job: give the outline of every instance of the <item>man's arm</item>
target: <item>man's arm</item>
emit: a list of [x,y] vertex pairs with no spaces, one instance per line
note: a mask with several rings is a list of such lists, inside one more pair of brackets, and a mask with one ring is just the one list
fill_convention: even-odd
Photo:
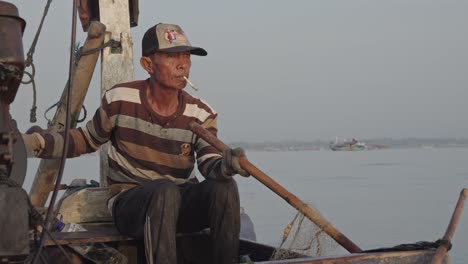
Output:
[[[88,121],[86,126],[69,130],[69,142],[67,156],[68,158],[75,157],[88,153],[95,152],[99,147],[110,139],[111,132],[113,125],[106,110],[107,102],[103,99],[101,106],[96,112],[92,120]],[[29,129],[23,136],[28,153],[32,154],[37,157],[47,159],[60,158],[63,152],[64,136],[64,132],[55,132],[41,129],[36,126]]]
[[[195,150],[197,159],[198,169],[205,178],[217,179],[221,177],[222,178],[221,164],[222,156],[221,152],[218,151],[208,143],[201,138],[197,137],[195,143]],[[200,125],[210,131],[213,135],[217,136],[217,114],[212,114]]]
[[[195,148],[197,155],[197,161],[199,170],[205,178],[216,179],[228,179],[237,174],[247,177],[250,175],[246,171],[241,168],[238,161],[238,157],[245,155],[243,149],[229,149],[222,153],[201,138],[197,137]],[[202,127],[210,131],[213,135],[217,136],[217,115],[215,114],[202,123]]]

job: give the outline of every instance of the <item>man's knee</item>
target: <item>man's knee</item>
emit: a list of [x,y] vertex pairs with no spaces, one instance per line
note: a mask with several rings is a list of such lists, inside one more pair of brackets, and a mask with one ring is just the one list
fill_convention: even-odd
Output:
[[237,192],[238,190],[236,181],[232,178],[225,180],[208,180],[208,181],[211,186],[209,187],[216,189],[228,191],[233,191]]
[[208,187],[212,189],[212,195],[213,193],[215,197],[214,199],[216,204],[223,206],[227,203],[238,207],[239,205],[239,194],[236,182],[232,179],[225,181],[210,181],[210,186]]
[[158,199],[160,197],[176,199],[180,200],[180,192],[178,186],[170,180],[162,179],[163,180],[158,180],[152,181],[148,184],[147,188],[150,193],[151,193],[151,197],[154,199]]
[[158,213],[162,210],[175,210],[177,211],[180,206],[181,195],[179,189],[176,184],[169,180],[159,180],[153,181],[146,183],[144,187],[144,191],[147,195],[148,199],[147,213],[149,214]]

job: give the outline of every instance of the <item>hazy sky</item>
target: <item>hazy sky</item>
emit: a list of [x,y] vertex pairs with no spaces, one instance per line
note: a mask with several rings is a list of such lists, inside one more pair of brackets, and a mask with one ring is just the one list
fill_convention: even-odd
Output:
[[[158,22],[181,24],[193,45],[204,47],[210,53],[206,58],[193,56],[191,78],[200,88],[199,93],[187,88],[191,94],[204,98],[219,114],[219,134],[221,139],[228,141],[312,140],[331,140],[338,136],[363,138],[378,137],[468,137],[468,1],[442,0],[370,0],[276,1],[272,0],[198,1],[166,1],[140,0],[140,17],[138,27],[132,28],[136,79],[146,78],[146,74],[139,65],[141,50],[141,38],[146,29]],[[45,127],[44,112],[49,106],[58,101],[67,78],[70,39],[71,1],[55,0],[51,5],[34,57],[38,95],[38,124]],[[47,0],[17,0],[12,2],[18,6],[21,16],[28,22],[24,36],[24,48],[27,53]],[[29,109],[32,103],[32,90],[30,85],[22,85],[12,108],[12,113],[23,131],[29,127]],[[99,65],[85,104],[90,119],[99,103]],[[77,40],[83,43],[86,36],[79,23]]]

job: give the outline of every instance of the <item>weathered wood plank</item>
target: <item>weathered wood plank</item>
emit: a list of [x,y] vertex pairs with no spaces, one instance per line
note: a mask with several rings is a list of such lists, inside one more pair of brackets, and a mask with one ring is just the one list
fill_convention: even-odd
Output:
[[108,192],[108,188],[87,188],[78,191],[63,199],[58,211],[63,217],[62,221],[65,223],[81,223],[104,222],[112,222],[113,220],[107,207]]
[[[93,231],[71,232],[55,232],[51,233],[56,242],[62,245],[75,244],[97,242],[112,242],[121,241],[132,240],[131,238],[124,236],[120,235],[116,229],[114,233],[110,231]],[[51,246],[56,244],[48,237],[45,241],[45,246]]]
[[[72,88],[73,99],[70,106],[72,122],[70,126],[75,127],[77,119],[81,110],[99,55],[99,52],[81,57],[73,73],[74,74]],[[40,164],[36,173],[35,178],[30,191],[30,195],[32,203],[35,207],[40,207],[44,206],[49,194],[52,189],[57,176],[60,164],[60,159],[51,159],[47,160],[41,160]],[[97,48],[103,44],[106,26],[98,22],[93,22],[90,27],[87,38],[83,46],[83,51],[87,51],[92,49]],[[57,110],[49,129],[56,131],[63,130],[66,118],[66,110],[67,92],[65,88],[62,94]]]
[[[121,48],[117,49],[108,48],[104,49],[102,56],[101,69],[101,96],[109,89],[116,84],[133,80],[134,78],[133,55],[133,46],[130,29],[129,0],[99,0],[100,17],[100,21],[107,26],[106,41],[112,39],[121,42]],[[107,186],[106,178],[108,174],[108,169],[107,152],[109,147],[109,143],[101,146],[100,153],[100,182],[101,186]]]
[[[382,253],[365,253],[351,254],[340,256],[334,256],[311,258],[306,258],[290,260],[284,260],[260,262],[256,262],[254,263],[277,264],[282,264],[286,263],[297,264],[405,264],[426,263],[430,263],[431,260],[435,253],[435,250],[423,250],[419,251],[388,252]],[[449,257],[445,256],[442,263],[447,264],[449,263]]]

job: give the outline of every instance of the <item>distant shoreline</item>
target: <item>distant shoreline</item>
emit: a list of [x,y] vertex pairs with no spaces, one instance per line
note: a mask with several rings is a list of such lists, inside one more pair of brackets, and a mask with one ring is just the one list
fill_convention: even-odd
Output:
[[[431,139],[429,138],[425,139],[418,138],[396,139],[391,139],[386,138],[382,139],[376,139],[360,140],[366,143],[366,150],[394,149],[411,148],[431,149],[434,148],[468,148],[468,139],[435,138]],[[229,146],[236,147],[241,147],[247,150],[262,151],[316,151],[331,150],[329,147],[330,142],[317,140],[312,142],[300,141],[289,141],[267,142],[257,143],[259,142],[233,142],[228,144]]]
[[[366,143],[366,149],[363,151],[372,151],[386,149],[429,149],[452,148],[468,148],[468,139],[371,139],[367,140],[361,140]],[[327,142],[318,140],[309,142],[303,141],[294,141],[262,142],[263,143],[255,142],[229,142],[228,145],[234,148],[239,147],[252,151],[278,152],[291,151],[332,151],[329,147],[330,142]],[[99,150],[98,152],[87,154],[88,155],[99,155]]]

